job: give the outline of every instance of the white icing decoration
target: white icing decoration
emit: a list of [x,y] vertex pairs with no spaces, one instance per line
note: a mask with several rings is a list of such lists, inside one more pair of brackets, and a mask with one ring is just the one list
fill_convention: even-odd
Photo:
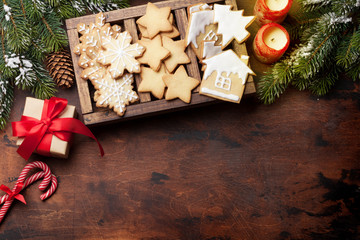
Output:
[[104,15],[103,14],[99,14],[99,18],[98,16],[99,21],[98,24],[100,27],[104,25],[105,23],[105,19],[106,19]]
[[187,33],[186,39],[186,43],[188,46],[191,42],[195,47],[195,48],[199,48],[196,42],[196,38],[200,33],[204,33],[205,31],[205,26],[209,25],[213,23],[214,15],[214,11],[212,10],[204,10],[206,11],[202,11],[194,12],[192,13],[189,25],[189,29]]
[[81,24],[79,27],[79,28],[78,32],[81,33],[86,30],[86,25],[85,24]]
[[217,41],[218,39],[217,35],[216,34],[213,30],[210,30],[205,36],[203,40],[213,40]]
[[203,64],[204,62],[206,64],[206,68],[204,74],[203,79],[207,79],[214,71],[221,75],[224,71],[226,75],[228,77],[229,77],[231,73],[237,74],[240,79],[242,80],[242,84],[245,84],[248,74],[254,74],[254,72],[242,61],[240,59],[232,50],[228,50],[219,54],[207,59],[203,60]]
[[241,59],[248,60],[249,58],[249,56],[245,55],[241,55]]
[[229,78],[224,77],[220,75],[218,75],[215,81],[215,87],[226,90],[227,91],[229,91],[231,87],[231,79]]
[[190,14],[197,11],[206,10],[211,10],[212,8],[212,6],[207,5],[209,4],[204,3],[200,3],[198,4],[197,4],[193,6],[192,5],[189,9],[189,14]]
[[98,101],[101,105],[109,105],[110,103],[114,103],[114,111],[120,111],[122,114],[125,110],[125,106],[129,104],[129,102],[133,102],[133,101],[138,99],[136,92],[132,90],[133,74],[126,74],[121,78],[117,80],[113,79],[109,76],[107,76],[99,81],[100,80],[95,80],[101,94]]
[[218,24],[218,31],[217,29],[218,34],[222,34],[223,39],[222,40],[222,46],[224,47],[234,38],[239,42],[243,41],[249,36],[249,32],[245,28],[251,23],[255,17],[253,16],[243,16],[243,10],[237,11],[230,11],[231,5],[224,5],[214,4],[214,22]]
[[202,57],[206,59],[216,55],[222,52],[221,46],[215,46],[215,41],[206,41],[208,42],[203,42],[203,55]]
[[[132,39],[128,32],[126,31],[119,35],[119,37],[115,40],[110,37],[103,39],[103,45],[106,49],[106,51],[101,51],[98,58],[98,61],[105,65],[110,63],[111,67],[108,70],[114,78],[123,74],[123,70],[126,68],[129,72],[134,72],[134,68],[137,72],[139,69],[139,64],[134,58],[141,55],[144,49],[144,47],[136,43],[132,45],[130,43]],[[110,62],[107,58],[111,58]]]
[[210,94],[216,96],[226,99],[232,100],[233,101],[237,101],[235,102],[239,101],[239,96],[238,96],[234,94],[228,94],[214,90],[204,87],[202,89],[201,87],[201,92],[206,94]]

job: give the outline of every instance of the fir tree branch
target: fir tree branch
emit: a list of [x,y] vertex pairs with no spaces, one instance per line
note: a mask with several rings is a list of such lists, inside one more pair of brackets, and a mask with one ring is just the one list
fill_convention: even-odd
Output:
[[320,44],[311,55],[306,64],[308,64],[306,65],[310,64],[311,60],[315,57],[316,54],[321,48],[329,39],[332,35],[328,35]]
[[2,76],[0,76],[0,129],[4,129],[9,118],[13,101],[13,87],[10,81],[6,79]]
[[258,83],[258,96],[263,103],[268,104],[272,103],[285,91],[293,77],[294,71],[293,73],[291,61],[289,58],[275,64],[270,72],[265,73],[260,79]]
[[26,15],[24,6],[23,1],[24,0],[20,0],[20,3],[24,18],[26,19]]

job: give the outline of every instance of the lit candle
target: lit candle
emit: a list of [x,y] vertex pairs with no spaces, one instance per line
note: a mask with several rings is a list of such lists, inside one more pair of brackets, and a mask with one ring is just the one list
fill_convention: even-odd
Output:
[[269,64],[273,63],[280,59],[287,49],[290,43],[289,35],[285,28],[280,25],[276,23],[270,23],[265,25],[260,29],[255,37],[253,44],[254,53],[256,58],[261,62]]
[[273,22],[277,23],[281,23],[285,18],[287,14],[291,7],[293,0],[257,0],[255,4],[254,10],[254,14],[256,17],[256,21],[261,25],[262,25]]

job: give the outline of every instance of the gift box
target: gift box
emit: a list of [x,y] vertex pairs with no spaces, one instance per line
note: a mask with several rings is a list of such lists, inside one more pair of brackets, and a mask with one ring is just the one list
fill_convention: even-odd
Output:
[[73,133],[85,135],[95,140],[98,144],[102,157],[104,153],[100,144],[88,128],[80,121],[76,119],[76,110],[74,106],[66,104],[68,103],[66,99],[53,97],[48,100],[43,100],[27,97],[26,100],[23,114],[20,121],[16,122],[12,122],[13,136],[18,136],[17,144],[19,147],[17,151],[26,161],[34,151],[42,155],[63,158],[67,158],[69,153],[70,145]]
[[[50,150],[49,154],[54,157],[63,158],[67,158],[70,150],[71,141],[68,142],[61,139],[54,135],[52,135]],[[32,117],[41,120],[44,104],[44,100],[42,100],[30,97],[27,97],[25,103],[23,114],[25,116]],[[63,112],[58,115],[58,118],[76,118],[76,114],[77,115],[75,106],[71,105],[67,105],[63,111]],[[25,137],[19,137],[15,145],[20,146],[23,142]]]

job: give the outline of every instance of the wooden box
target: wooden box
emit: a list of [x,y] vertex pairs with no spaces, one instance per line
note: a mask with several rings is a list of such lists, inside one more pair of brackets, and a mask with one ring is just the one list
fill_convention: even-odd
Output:
[[[72,52],[72,56],[81,108],[81,112],[85,125],[94,125],[113,122],[153,115],[167,112],[180,110],[211,103],[219,100],[198,94],[198,89],[193,90],[191,102],[190,104],[185,103],[178,99],[169,101],[162,99],[160,100],[151,98],[150,93],[138,93],[139,97],[139,101],[128,106],[125,115],[120,117],[110,109],[104,108],[97,108],[93,100],[93,96],[94,90],[90,83],[80,78],[82,70],[78,65],[79,57]],[[134,43],[139,39],[139,33],[135,21],[146,13],[146,5],[143,5],[117,10],[105,13],[106,21],[112,24],[119,24],[132,35]],[[228,0],[224,1],[214,0],[172,0],[154,3],[159,7],[170,6],[175,17],[176,25],[179,30],[181,39],[184,39],[188,21],[186,8],[190,5],[202,2],[209,3],[216,3],[233,5],[233,10],[237,10],[236,0]],[[77,23],[84,23],[88,24],[95,21],[95,15],[89,15],[77,18],[69,19],[66,22],[67,31],[71,50],[79,43],[79,36],[77,30]],[[189,46],[186,51],[192,63],[186,64],[188,75],[200,80],[202,75],[200,70],[198,61],[192,49]],[[255,86],[252,76],[249,76],[246,85],[244,94],[251,94],[256,92]],[[233,41],[232,46],[233,50],[237,53],[247,55],[245,43],[239,44]],[[135,81],[134,88],[136,90],[141,81],[140,74],[134,74]]]

